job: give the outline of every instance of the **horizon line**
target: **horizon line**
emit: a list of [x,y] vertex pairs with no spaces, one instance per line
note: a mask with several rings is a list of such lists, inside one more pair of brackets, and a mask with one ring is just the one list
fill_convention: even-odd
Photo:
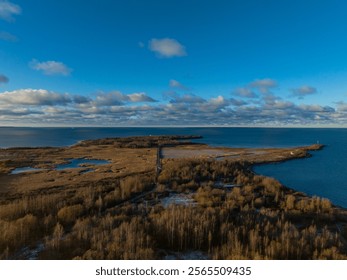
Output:
[[292,128],[315,129],[347,129],[347,125],[343,126],[297,126],[268,126],[264,125],[254,126],[247,126],[239,125],[241,126],[233,125],[176,125],[134,125],[106,126],[98,125],[94,126],[86,125],[50,125],[52,126],[44,125],[39,125],[35,126],[31,125],[0,125],[0,128],[69,128],[73,129],[78,128],[277,128]]

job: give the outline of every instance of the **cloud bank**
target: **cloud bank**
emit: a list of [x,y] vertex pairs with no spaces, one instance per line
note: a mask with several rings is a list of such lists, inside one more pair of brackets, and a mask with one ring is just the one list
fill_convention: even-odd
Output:
[[[265,85],[261,83],[257,85],[254,93],[257,97],[250,98],[248,93],[241,92],[240,97],[234,97],[230,98],[222,95],[218,95],[208,98],[204,98],[198,95],[190,93],[181,94],[173,91],[166,94],[166,100],[159,101],[143,92],[138,92],[126,94],[119,91],[101,92],[93,96],[74,95],[69,93],[60,93],[43,89],[21,89],[13,91],[7,91],[0,93],[0,125],[19,125],[32,124],[43,125],[84,125],[91,126],[95,125],[118,126],[149,126],[153,125],[170,126],[174,125],[189,126],[304,126],[344,126],[347,122],[347,103],[342,101],[336,102],[336,106],[323,106],[318,104],[304,103],[295,103],[269,92],[269,88],[274,89],[275,83]],[[265,86],[267,92],[262,94]]]

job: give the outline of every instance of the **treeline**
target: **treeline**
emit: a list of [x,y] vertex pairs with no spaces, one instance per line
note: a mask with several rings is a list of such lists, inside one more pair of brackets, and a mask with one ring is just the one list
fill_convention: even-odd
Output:
[[225,181],[227,182],[236,180],[237,183],[245,179],[249,175],[245,175],[245,169],[243,164],[238,162],[226,161],[205,160],[171,159],[166,159],[164,162],[164,167],[158,179],[158,183],[165,185],[171,189],[179,191],[182,191],[186,189],[196,190],[201,185],[206,184],[213,186],[218,181]]
[[200,250],[208,253],[214,259],[345,259],[346,255],[339,236],[332,233],[325,227],[320,231],[315,225],[311,225],[300,230],[286,218],[284,214],[270,216],[252,211],[242,211],[237,213],[225,207],[218,207],[210,208],[173,206],[161,212],[151,216],[157,242],[169,250]]
[[201,136],[193,135],[184,135],[180,136],[179,135],[175,136],[141,136],[133,137],[111,138],[107,138],[92,140],[85,140],[80,142],[75,146],[84,146],[82,147],[93,145],[112,145],[118,148],[149,148],[161,146],[170,146],[194,144],[188,140],[203,138]]

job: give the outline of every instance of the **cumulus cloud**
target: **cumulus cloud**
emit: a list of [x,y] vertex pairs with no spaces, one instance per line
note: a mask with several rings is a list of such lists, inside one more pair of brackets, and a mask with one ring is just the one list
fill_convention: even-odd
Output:
[[268,105],[272,105],[276,102],[282,99],[281,97],[277,96],[270,92],[267,92],[262,94],[262,99],[261,97],[262,102],[263,102]]
[[40,62],[34,59],[29,64],[29,66],[33,69],[38,71],[42,71],[45,75],[58,75],[69,76],[72,71],[73,70],[68,67],[64,64],[65,63],[54,61],[48,61]]
[[149,111],[155,111],[154,106],[144,105],[141,104],[146,102],[153,103],[157,101],[143,92],[124,94],[118,91],[114,91],[109,93],[100,93],[93,97],[78,95],[74,95],[67,93],[59,93],[42,89],[21,89],[13,91],[7,91],[0,93],[0,123],[21,122],[54,124],[69,124],[67,123],[91,125],[110,122],[114,123],[115,118],[122,119],[122,121],[128,121],[137,114],[144,114]]
[[23,108],[15,109],[17,108],[9,109],[1,109],[0,107],[0,115],[8,117],[7,116],[25,117],[31,115],[40,115],[44,114],[43,112],[39,111],[31,110],[27,108]]
[[314,104],[300,104],[277,97],[271,93],[263,94],[257,103],[252,100],[247,100],[235,98],[230,98],[220,95],[206,98],[193,94],[179,94],[175,92],[171,92],[167,95],[169,99],[164,102],[154,102],[155,100],[143,92],[127,94],[117,91],[106,93],[101,92],[93,97],[54,92],[42,89],[23,89],[14,91],[8,91],[0,93],[0,124],[13,122],[18,124],[33,123],[50,125],[54,124],[81,125],[177,125],[198,125],[264,126],[337,125],[345,125],[347,121],[347,103],[343,101],[338,102],[333,107]]
[[122,105],[126,100],[126,96],[121,93],[122,92],[116,91],[112,91],[114,92],[106,93],[99,93],[96,98],[93,102],[94,105],[99,106],[103,106]]
[[14,16],[17,15],[21,14],[21,8],[20,6],[10,2],[6,0],[0,0],[0,19],[2,19],[8,21],[14,21]]
[[233,94],[239,96],[239,97],[250,98],[256,98],[259,96],[256,93],[249,88],[245,87],[240,87],[242,88],[236,88],[233,92]]
[[84,104],[92,102],[90,101],[92,100],[88,97],[79,95],[75,95],[74,97],[73,95],[73,99],[72,97],[74,103],[79,104]]
[[9,78],[4,75],[0,74],[0,84],[4,83],[8,83],[9,82]]
[[238,99],[231,98],[230,100],[230,104],[232,104],[234,106],[243,106],[248,104],[246,101]]
[[193,94],[185,94],[181,96],[177,94],[173,94],[175,95],[171,95],[171,98],[170,103],[186,103],[191,104],[204,103],[207,101],[201,97],[197,96]]
[[260,97],[259,94],[260,92],[262,99],[266,101],[265,102],[269,101],[274,98],[274,94],[270,91],[278,86],[277,81],[274,80],[269,78],[265,78],[267,79],[257,79],[250,83],[249,83],[243,87],[241,87],[237,88],[232,91],[232,94],[242,98],[251,98],[255,99]]
[[347,103],[343,101],[338,101],[340,102],[336,102],[337,106],[337,110],[340,111],[347,112]]
[[229,103],[223,96],[220,95],[215,98],[211,98],[209,101],[210,104],[218,107],[222,106],[226,106],[230,104]]
[[313,105],[299,105],[299,109],[300,108],[307,112],[324,112],[328,113],[335,112],[335,109],[329,106]]
[[271,88],[276,88],[277,86],[277,81],[276,81],[272,79],[267,78],[265,79],[259,79],[255,80],[249,84],[250,89],[251,88],[255,88],[257,89],[262,93],[269,93]]
[[42,89],[19,89],[21,90],[10,91],[6,91],[0,94],[0,104],[25,105],[34,105],[38,106],[49,105],[65,105],[71,102],[71,97],[67,94],[61,94]]
[[143,102],[156,102],[156,100],[147,95],[143,92],[137,93],[128,94],[124,94],[118,91],[113,91],[108,93],[102,93],[104,92],[99,93],[95,99],[95,100],[91,102],[96,106],[106,106],[123,105],[128,102],[136,103]]
[[154,38],[149,41],[149,50],[150,50],[156,53],[158,57],[164,58],[179,57],[186,56],[187,54],[184,46],[176,40],[174,39],[168,38],[158,39]]
[[19,39],[16,36],[10,33],[4,31],[0,31],[0,40],[2,40],[10,42],[15,42]]
[[129,94],[127,95],[128,101],[133,102],[157,102],[156,100],[150,97],[143,92],[139,92],[141,93],[135,93]]
[[290,90],[292,91],[292,95],[290,96],[296,97],[300,99],[303,99],[305,96],[315,94],[317,93],[317,89],[315,87],[304,85],[304,86]]
[[189,90],[190,89],[178,81],[173,79],[172,78],[169,82],[169,87],[177,89],[185,90]]

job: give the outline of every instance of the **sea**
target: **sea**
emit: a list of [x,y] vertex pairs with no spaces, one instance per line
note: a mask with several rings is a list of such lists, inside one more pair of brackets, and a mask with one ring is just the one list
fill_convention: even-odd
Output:
[[30,147],[49,146],[57,147],[73,145],[79,141],[89,139],[96,139],[110,137],[142,136],[155,135],[200,135],[204,138],[193,141],[208,144],[214,146],[237,147],[294,147],[308,145],[317,143],[326,145],[323,150],[312,152],[312,157],[304,159],[298,159],[280,163],[261,165],[253,167],[256,173],[276,178],[284,185],[312,196],[314,195],[330,199],[334,204],[347,208],[347,129],[327,128],[252,128],[188,127],[184,128],[180,127],[170,128],[157,127],[95,128],[86,127],[70,128],[34,128],[0,127],[0,148],[17,147]]

